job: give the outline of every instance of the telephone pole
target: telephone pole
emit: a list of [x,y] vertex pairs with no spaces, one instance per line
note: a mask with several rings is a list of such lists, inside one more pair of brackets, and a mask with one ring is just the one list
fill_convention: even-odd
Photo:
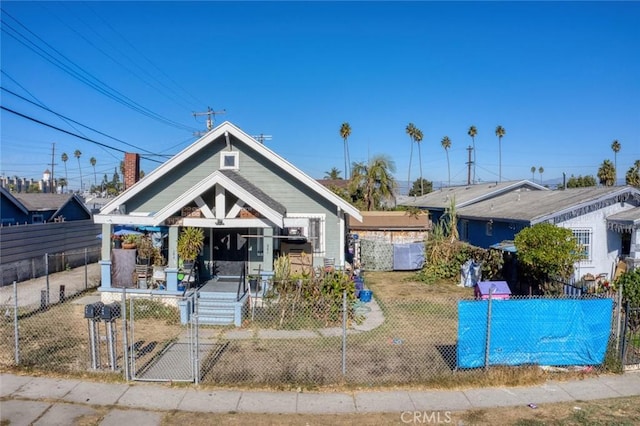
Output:
[[471,158],[471,154],[473,150],[472,146],[468,146],[467,150],[468,152],[468,159],[467,163],[468,169],[467,186],[471,184],[471,166],[475,164],[474,163]]
[[271,140],[273,136],[269,135],[265,135],[261,133],[260,135],[256,135],[252,136],[253,138],[262,144],[264,144],[265,140]]
[[56,163],[54,162],[55,154],[55,142],[53,142],[52,145],[52,153],[51,168],[50,181],[49,183],[50,193],[54,193],[54,167]]
[[[216,114],[222,114],[226,113],[226,110],[224,109],[220,111],[214,111],[209,107],[208,107],[206,112],[194,112],[193,115],[194,117],[206,115],[207,116],[207,133],[209,131],[213,129],[214,122],[214,118]],[[206,132],[195,132],[194,135],[197,136],[201,136],[206,133]]]

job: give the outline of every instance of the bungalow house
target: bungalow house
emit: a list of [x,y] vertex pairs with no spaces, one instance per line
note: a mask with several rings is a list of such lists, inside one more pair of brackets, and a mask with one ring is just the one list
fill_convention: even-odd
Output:
[[454,200],[456,210],[462,207],[493,198],[506,193],[530,191],[548,191],[548,188],[527,180],[520,181],[494,182],[488,182],[462,186],[445,187],[431,192],[422,196],[410,197],[404,199],[399,205],[410,207],[415,207],[420,209],[429,211],[431,219],[434,224],[439,222],[445,211],[451,207]]
[[[322,266],[327,258],[333,259],[338,266],[344,265],[347,233],[346,218],[363,219],[358,210],[230,122],[224,122],[137,182],[131,182],[131,171],[140,170],[135,157],[128,155],[125,159],[125,183],[128,189],[105,205],[94,217],[95,222],[102,224],[102,235],[111,235],[115,225],[135,226],[145,229],[159,229],[167,235],[165,245],[167,257],[166,293],[178,294],[180,260],[176,254],[180,227],[200,227],[205,233],[204,248],[199,259],[205,279],[217,276],[235,276],[273,271],[273,261],[279,254],[306,255],[314,267]],[[112,268],[112,249],[109,238],[102,238],[102,292],[117,291],[111,287]]]
[[505,240],[512,240],[520,230],[538,223],[547,222],[570,229],[585,249],[586,256],[576,267],[575,278],[578,279],[588,273],[594,276],[605,274],[611,278],[618,260],[627,260],[634,265],[640,263],[640,236],[638,231],[640,223],[640,190],[630,186],[592,187],[550,191],[522,191],[510,192],[460,207],[457,211],[458,225],[461,240],[480,247],[488,248]]
[[2,225],[35,224],[81,220],[86,220],[91,219],[91,213],[80,198],[76,195],[72,194],[37,193],[12,193],[3,187],[0,187],[0,208]]

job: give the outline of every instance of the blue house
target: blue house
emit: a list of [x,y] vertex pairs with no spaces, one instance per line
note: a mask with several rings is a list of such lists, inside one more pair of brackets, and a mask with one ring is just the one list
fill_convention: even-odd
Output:
[[0,208],[2,225],[33,224],[85,220],[91,219],[92,215],[83,202],[76,194],[26,193],[12,193],[4,188],[0,187]]

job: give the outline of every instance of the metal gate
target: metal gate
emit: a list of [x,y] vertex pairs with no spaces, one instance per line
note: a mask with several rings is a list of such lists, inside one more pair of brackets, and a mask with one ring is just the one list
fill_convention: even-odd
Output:
[[128,353],[129,376],[132,380],[151,381],[200,382],[199,365],[198,323],[194,304],[197,303],[197,293],[193,292],[186,296],[154,295],[147,294],[128,298]]
[[628,301],[624,309],[625,315],[621,353],[621,357],[624,370],[636,370],[640,369],[640,307],[631,307]]

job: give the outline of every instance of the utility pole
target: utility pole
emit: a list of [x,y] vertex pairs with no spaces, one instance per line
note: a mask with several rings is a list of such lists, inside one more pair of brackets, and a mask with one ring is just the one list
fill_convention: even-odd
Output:
[[265,140],[271,140],[273,136],[269,135],[265,135],[261,133],[262,134],[258,135],[251,136],[262,144],[264,144]]
[[468,172],[467,185],[470,185],[471,183],[471,167],[474,163],[471,158],[471,154],[473,150],[472,146],[468,146],[467,150],[468,152],[468,160],[466,164],[467,164],[468,168]]
[[53,187],[54,181],[54,168],[55,164],[54,160],[55,156],[55,142],[53,142],[52,145],[52,153],[51,168],[50,181],[49,186],[50,184],[50,193],[54,193],[54,185]]
[[[209,107],[208,107],[206,112],[194,112],[193,115],[194,117],[206,115],[207,116],[207,133],[209,131],[213,129],[214,122],[214,118],[216,114],[222,114],[226,113],[226,110],[224,109],[220,111],[214,111]],[[195,132],[194,135],[197,136],[201,136],[206,133],[206,132]]]

